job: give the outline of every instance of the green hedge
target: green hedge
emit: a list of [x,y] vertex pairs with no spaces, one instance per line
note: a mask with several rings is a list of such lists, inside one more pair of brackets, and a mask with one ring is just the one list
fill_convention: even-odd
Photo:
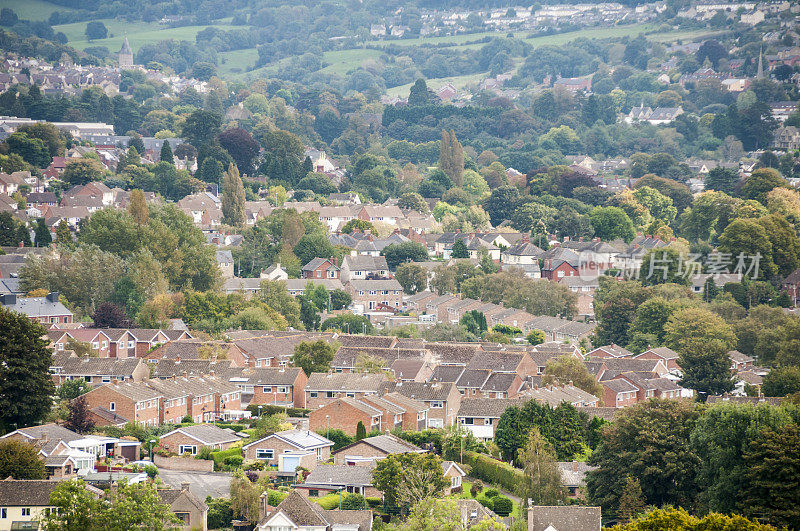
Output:
[[287,492],[278,491],[269,489],[267,490],[268,498],[268,504],[274,507],[281,503],[288,494]]
[[236,456],[241,457],[242,452],[241,448],[231,448],[233,449],[223,450],[217,451],[212,453],[212,458],[215,464],[215,470],[221,470],[225,465],[225,459],[231,457]]
[[[309,409],[299,408],[284,408],[283,406],[267,405],[261,404],[261,415],[271,415],[287,413],[289,417],[307,417],[310,411]],[[259,411],[258,405],[254,404],[250,404],[246,409],[256,416],[258,415]]]
[[331,510],[335,509],[339,507],[341,495],[339,494],[329,494],[315,500],[322,508],[327,510]]
[[521,470],[513,468],[511,465],[494,459],[486,455],[473,452],[464,452],[464,462],[472,468],[470,475],[487,483],[498,485],[511,492],[515,492],[518,484],[522,481],[524,476]]

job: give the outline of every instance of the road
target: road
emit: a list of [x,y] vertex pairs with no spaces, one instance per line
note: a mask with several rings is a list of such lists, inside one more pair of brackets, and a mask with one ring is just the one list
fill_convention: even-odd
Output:
[[222,472],[191,472],[159,469],[159,476],[163,482],[174,488],[181,488],[181,483],[189,483],[190,491],[203,500],[209,495],[215,498],[220,497],[228,497],[230,493],[230,488],[231,474]]

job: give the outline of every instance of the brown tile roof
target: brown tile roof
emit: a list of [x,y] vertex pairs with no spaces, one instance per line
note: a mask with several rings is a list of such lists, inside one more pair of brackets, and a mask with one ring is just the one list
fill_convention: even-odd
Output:
[[568,531],[601,531],[601,508],[582,506],[570,505],[568,506],[533,506],[528,509],[528,531],[544,531],[549,528]]
[[500,352],[496,351],[492,352],[483,351],[477,352],[467,366],[467,369],[485,369],[502,372],[512,372],[516,370],[525,355],[524,352]]
[[311,391],[359,391],[378,392],[382,387],[386,379],[384,374],[337,373],[312,373],[306,385],[306,390]]
[[384,386],[384,391],[388,393],[397,392],[405,396],[421,401],[445,401],[448,397],[455,386],[455,383],[432,383],[410,382],[387,382]]
[[392,336],[372,336],[350,335],[342,334],[336,339],[343,347],[378,348],[392,348],[398,339]]
[[452,382],[452,383],[456,382],[464,371],[466,367],[459,365],[439,365],[434,370],[429,380],[432,382],[441,382],[445,383]]
[[42,507],[50,506],[50,494],[57,488],[60,483],[59,481],[41,480],[20,480],[6,479],[0,481],[0,506],[19,506]]

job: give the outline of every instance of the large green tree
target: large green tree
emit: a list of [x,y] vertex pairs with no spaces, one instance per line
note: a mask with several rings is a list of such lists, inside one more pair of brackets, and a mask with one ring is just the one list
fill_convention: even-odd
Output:
[[698,416],[692,405],[674,400],[652,399],[647,402],[622,410],[613,424],[606,428],[602,442],[589,459],[589,463],[600,468],[587,473],[587,489],[589,500],[593,503],[602,506],[604,515],[612,520],[616,518],[621,496],[628,476],[639,480],[647,504],[659,506],[666,504],[681,506],[691,506],[697,493],[696,477],[700,466],[700,460],[689,442],[689,437]]
[[18,440],[8,439],[0,441],[0,473],[5,478],[11,478],[22,480],[45,479],[46,473],[44,461],[39,455],[37,450],[33,445]]
[[0,416],[5,430],[24,427],[36,424],[49,412],[52,405],[51,397],[55,391],[49,369],[52,364],[52,352],[48,347],[48,342],[45,338],[46,330],[27,316],[4,308],[0,308]]
[[734,386],[730,373],[730,363],[727,353],[736,346],[736,337],[732,329],[721,317],[704,308],[689,307],[678,311],[671,315],[664,329],[666,345],[680,354],[678,362],[683,374],[681,385],[697,391],[703,402],[711,395],[718,395],[731,390]]
[[556,461],[556,457],[549,443],[540,433],[538,428],[534,426],[530,430],[524,445],[520,452],[520,459],[524,473],[524,477],[519,486],[518,494],[524,499],[531,499],[534,505],[556,505],[562,503],[565,499],[565,493],[562,483],[561,472]]
[[373,485],[383,492],[385,500],[390,504],[408,507],[414,505],[427,498],[440,496],[449,482],[443,475],[440,458],[433,454],[404,453],[389,455],[386,459],[380,460],[378,464],[373,471]]
[[223,221],[227,224],[236,227],[240,227],[244,225],[245,219],[245,193],[242,181],[240,177],[238,168],[232,163],[224,174],[222,186],[223,190],[222,203]]
[[398,265],[394,276],[403,288],[405,294],[412,295],[416,293],[427,289],[428,279],[427,272],[424,268],[417,264],[411,263],[405,263]]
[[596,207],[590,214],[591,223],[596,236],[606,241],[611,241],[617,239],[621,239],[626,242],[631,241],[635,235],[635,231],[633,223],[625,211],[618,207],[610,207]]
[[330,365],[334,358],[335,350],[336,349],[321,339],[316,341],[305,341],[296,345],[292,359],[293,365],[302,368],[308,377],[315,372],[326,372],[330,369]]

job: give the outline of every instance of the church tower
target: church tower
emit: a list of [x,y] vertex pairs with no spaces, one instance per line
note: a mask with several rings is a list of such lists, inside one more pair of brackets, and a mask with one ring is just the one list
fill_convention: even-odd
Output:
[[128,41],[127,36],[125,36],[123,44],[118,54],[118,60],[120,68],[133,67],[133,53]]

